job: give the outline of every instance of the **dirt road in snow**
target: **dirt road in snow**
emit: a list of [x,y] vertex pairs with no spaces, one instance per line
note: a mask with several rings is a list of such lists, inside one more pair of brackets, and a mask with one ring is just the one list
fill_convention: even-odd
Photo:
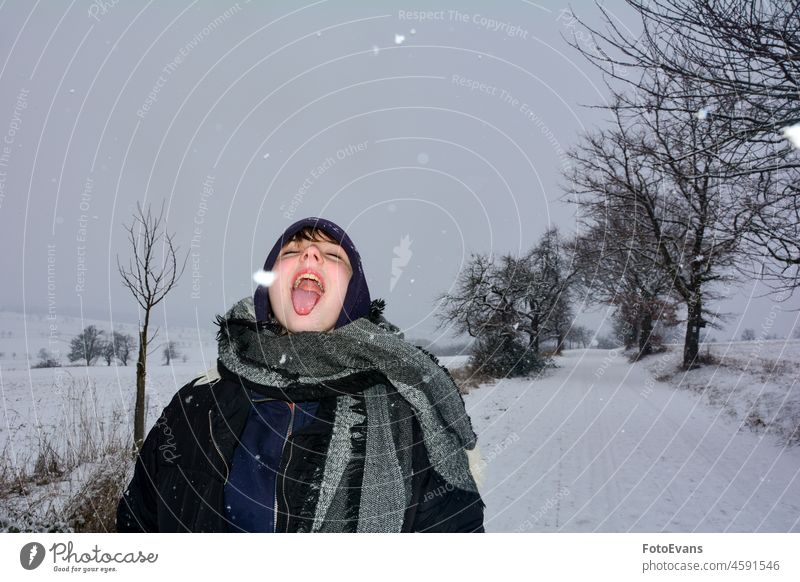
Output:
[[772,436],[755,434],[721,411],[704,403],[700,395],[656,382],[643,367],[629,364],[625,358],[610,350],[571,350],[557,361],[559,367],[537,380],[508,380],[473,391],[465,397],[485,462],[486,482],[481,492],[487,505],[486,531],[503,532],[800,532],[800,447],[784,448]]

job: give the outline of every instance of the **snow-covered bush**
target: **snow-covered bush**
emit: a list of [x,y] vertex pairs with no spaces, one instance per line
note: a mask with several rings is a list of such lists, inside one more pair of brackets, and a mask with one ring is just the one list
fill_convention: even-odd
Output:
[[479,370],[491,377],[496,378],[527,376],[544,368],[548,361],[544,356],[537,354],[519,340],[506,335],[490,335],[486,334],[477,340],[468,364],[471,370]]

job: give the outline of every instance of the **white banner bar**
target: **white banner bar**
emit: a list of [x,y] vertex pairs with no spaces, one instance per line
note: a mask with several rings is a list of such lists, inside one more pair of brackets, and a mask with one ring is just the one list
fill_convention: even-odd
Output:
[[4,580],[86,579],[124,581],[176,579],[194,574],[201,580],[231,580],[255,574],[261,579],[294,580],[323,575],[325,580],[378,580],[407,576],[429,580],[438,575],[443,580],[552,580],[571,579],[724,581],[731,580],[800,581],[800,534],[637,534],[575,533],[553,534],[532,533],[528,534],[424,534],[410,535],[320,534],[316,535],[230,534],[6,534],[0,537],[0,556]]

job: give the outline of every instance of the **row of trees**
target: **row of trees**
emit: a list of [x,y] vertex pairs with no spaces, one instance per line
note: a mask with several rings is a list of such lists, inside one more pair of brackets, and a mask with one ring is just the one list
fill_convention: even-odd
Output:
[[500,360],[497,372],[518,372],[537,366],[540,338],[553,337],[559,350],[571,325],[570,299],[579,297],[615,307],[615,335],[622,344],[636,347],[642,357],[681,323],[685,323],[683,367],[696,366],[703,329],[722,325],[714,303],[744,278],[758,278],[771,286],[778,300],[788,299],[800,283],[800,158],[784,135],[800,128],[800,15],[796,2],[761,0],[746,3],[726,0],[625,0],[641,21],[642,34],[634,37],[602,6],[603,26],[594,28],[574,18],[589,34],[576,34],[571,44],[604,73],[612,98],[600,106],[610,113],[606,127],[586,133],[569,153],[571,164],[565,175],[566,198],[577,205],[580,229],[577,238],[566,241],[550,230],[532,251],[521,257],[474,256],[460,277],[455,292],[442,296],[441,323],[453,322],[456,329],[478,338],[476,352]]
[[[70,341],[70,347],[67,357],[70,362],[84,361],[87,366],[92,366],[99,360],[105,361],[109,367],[116,359],[126,367],[137,345],[134,336],[116,331],[109,336],[102,330],[93,325],[89,325]],[[41,348],[38,354],[39,360],[35,367],[59,367],[61,362],[46,348]],[[165,365],[169,365],[173,359],[181,357],[176,341],[169,341],[164,345],[161,353]]]
[[585,134],[570,154],[571,170],[566,174],[568,198],[578,205],[582,233],[575,243],[579,277],[608,303],[616,305],[618,317],[637,340],[641,354],[649,353],[655,326],[676,324],[679,313],[685,313],[684,368],[696,366],[702,327],[720,325],[711,307],[728,286],[743,278],[759,277],[773,287],[779,299],[787,299],[800,282],[800,207],[797,153],[783,136],[783,129],[800,121],[800,14],[796,4],[777,1],[736,2],[729,0],[625,0],[641,19],[643,33],[633,39],[603,7],[603,29],[586,26],[592,41],[576,37],[572,45],[605,73],[613,98],[603,106],[610,114],[608,126]]
[[[99,358],[105,361],[110,366],[116,357],[126,367],[133,352],[136,348],[136,342],[133,336],[118,332],[113,332],[112,336],[107,339],[104,331],[90,325],[79,334],[71,340],[68,358],[71,362],[81,360],[85,361],[87,366],[91,366]],[[172,360],[181,356],[176,341],[170,340],[163,345],[162,354],[164,364],[169,365]]]
[[106,332],[93,325],[89,325],[70,341],[70,349],[67,355],[70,362],[83,361],[90,367],[99,358],[105,360],[107,365],[111,365],[116,357],[123,365],[127,365],[132,351],[135,347],[135,341],[133,336],[119,332],[114,332],[110,337],[106,337]]
[[[598,341],[600,347],[638,347],[640,356],[649,354],[664,341],[673,339],[673,331],[678,324],[677,300],[667,293],[669,286],[665,275],[644,260],[634,268],[630,262],[638,257],[629,249],[611,253],[598,228],[573,238],[563,237],[555,227],[544,233],[534,247],[520,256],[506,254],[496,257],[484,254],[472,254],[456,281],[452,292],[442,294],[437,298],[439,327],[450,324],[454,331],[475,337],[470,363],[473,368],[495,377],[527,375],[545,365],[547,355],[560,353],[565,345],[587,347]],[[585,304],[608,305],[615,307],[612,337],[600,338],[591,330],[576,324],[573,313]]]

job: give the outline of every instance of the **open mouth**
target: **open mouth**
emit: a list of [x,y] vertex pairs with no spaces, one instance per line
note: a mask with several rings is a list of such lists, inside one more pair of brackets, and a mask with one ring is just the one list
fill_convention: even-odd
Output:
[[292,303],[295,311],[298,315],[306,315],[310,313],[321,299],[324,292],[324,285],[321,278],[313,272],[302,272],[295,280],[291,292]]

